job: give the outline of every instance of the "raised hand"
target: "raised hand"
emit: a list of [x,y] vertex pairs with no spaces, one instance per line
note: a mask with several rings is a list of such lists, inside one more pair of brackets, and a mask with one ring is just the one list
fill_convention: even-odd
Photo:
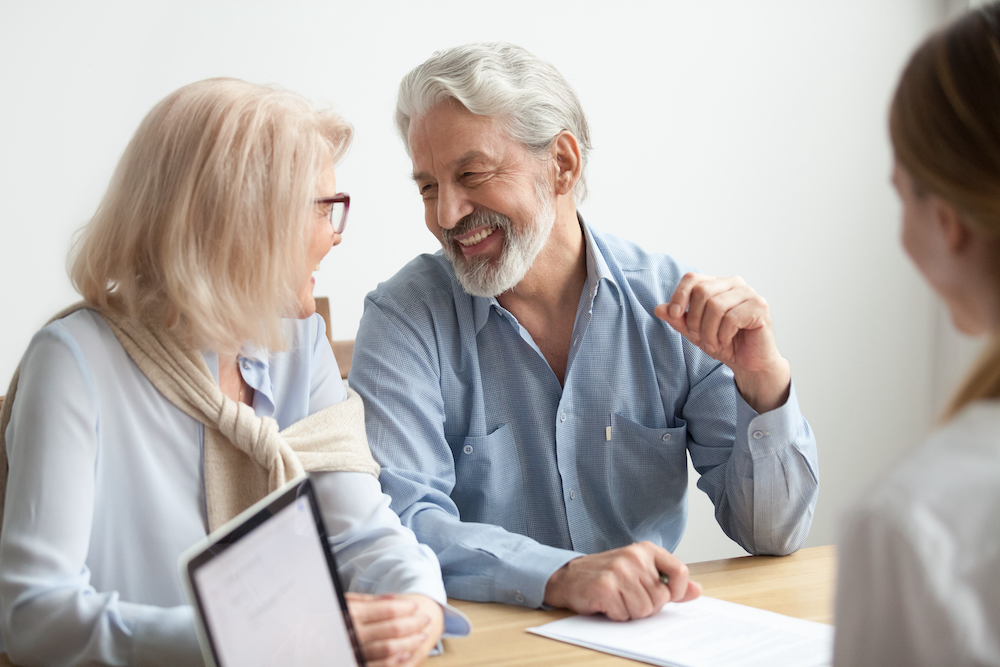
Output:
[[668,303],[658,305],[654,313],[708,354],[732,369],[740,392],[749,405],[761,413],[780,407],[787,400],[790,384],[790,366],[777,350],[768,303],[738,276],[724,278],[688,272],[679,282]]

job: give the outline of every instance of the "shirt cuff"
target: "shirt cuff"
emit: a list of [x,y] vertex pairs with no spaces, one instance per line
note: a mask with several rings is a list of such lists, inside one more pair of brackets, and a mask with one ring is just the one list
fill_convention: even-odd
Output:
[[195,626],[194,611],[191,606],[179,606],[168,608],[160,608],[146,607],[139,612],[134,619],[133,633],[132,664],[138,667],[174,667],[195,666],[202,667],[204,664]]
[[515,604],[536,608],[543,606],[545,588],[552,574],[570,561],[585,554],[539,544],[532,541],[523,548],[506,554],[494,580],[494,600],[502,603]]
[[469,635],[472,630],[471,620],[461,611],[447,603],[440,603],[442,608],[444,616],[444,637],[464,637]]
[[797,400],[794,382],[791,382],[788,399],[783,405],[771,411],[759,414],[747,404],[737,390],[737,433],[742,433],[744,438],[737,438],[743,441],[754,460],[772,456],[788,446],[795,440],[801,429],[802,418]]

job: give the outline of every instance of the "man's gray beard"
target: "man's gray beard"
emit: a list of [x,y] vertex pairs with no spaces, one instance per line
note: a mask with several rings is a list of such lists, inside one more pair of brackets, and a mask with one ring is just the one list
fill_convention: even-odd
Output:
[[[539,209],[528,229],[522,232],[515,232],[510,218],[492,210],[478,210],[465,217],[451,230],[442,229],[443,252],[453,265],[456,275],[466,292],[474,296],[495,297],[515,287],[524,277],[548,239],[555,221],[555,210],[542,184],[535,184]],[[502,230],[504,235],[504,246],[499,259],[494,263],[487,257],[465,257],[454,238],[483,226]]]

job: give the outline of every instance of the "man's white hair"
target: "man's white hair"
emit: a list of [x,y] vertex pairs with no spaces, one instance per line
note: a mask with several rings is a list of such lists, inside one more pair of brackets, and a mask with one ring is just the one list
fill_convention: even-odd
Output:
[[[408,135],[411,118],[427,111],[446,99],[455,99],[473,114],[498,118],[510,138],[523,144],[533,153],[541,157],[545,155],[555,137],[564,130],[570,131],[579,143],[584,170],[591,145],[587,121],[576,93],[560,73],[551,65],[518,46],[503,42],[486,42],[465,45],[438,52],[403,78],[398,93],[395,120],[408,154],[412,155],[408,140]],[[583,201],[587,191],[584,171],[575,188],[576,200]]]

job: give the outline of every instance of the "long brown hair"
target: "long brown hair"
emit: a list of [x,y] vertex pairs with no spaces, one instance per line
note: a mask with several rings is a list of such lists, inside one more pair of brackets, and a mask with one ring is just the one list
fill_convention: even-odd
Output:
[[[993,236],[1000,236],[1000,4],[994,3],[970,12],[950,25],[928,37],[912,56],[903,73],[892,101],[889,119],[890,135],[896,159],[912,176],[918,191],[935,193],[951,204],[969,227]],[[945,410],[943,417],[947,421],[974,400],[1000,397],[1000,337],[995,331],[993,339]]]

